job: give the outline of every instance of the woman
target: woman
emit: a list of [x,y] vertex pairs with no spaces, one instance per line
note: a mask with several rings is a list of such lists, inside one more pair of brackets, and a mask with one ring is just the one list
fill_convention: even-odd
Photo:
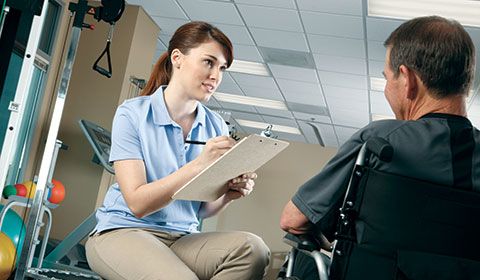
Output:
[[[87,258],[91,268],[106,279],[262,279],[269,259],[269,250],[259,237],[245,232],[226,232],[198,233],[199,219],[215,215],[234,200],[249,195],[254,185],[255,173],[245,174],[228,182],[229,190],[216,201],[206,203],[171,199],[172,195],[187,182],[232,147],[236,143],[228,135],[227,126],[220,116],[200,103],[208,100],[221,82],[223,73],[233,62],[232,42],[219,30],[206,22],[190,22],[180,27],[170,39],[168,51],[160,57],[141,96],[124,102],[118,109],[113,122],[110,160],[114,162],[117,183],[109,189],[103,204],[96,214],[98,223],[95,230],[86,243]],[[185,140],[208,140],[205,146],[185,143]]]

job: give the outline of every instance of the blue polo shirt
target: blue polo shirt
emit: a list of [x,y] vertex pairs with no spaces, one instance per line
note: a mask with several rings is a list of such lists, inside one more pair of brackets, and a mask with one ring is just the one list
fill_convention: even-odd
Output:
[[[170,118],[165,104],[163,92],[166,86],[162,86],[153,95],[137,97],[126,101],[118,107],[113,121],[112,132],[112,143],[110,157],[110,161],[133,159],[143,160],[145,165],[147,181],[149,183],[162,178],[174,172],[197,157],[203,149],[203,145],[192,145],[184,143],[182,128]],[[197,232],[199,223],[198,214],[201,202],[197,201],[174,200],[165,207],[149,215],[139,219],[135,217],[128,207],[117,182],[109,188],[102,206],[96,212],[97,223],[96,230],[99,232],[113,228],[140,227],[166,231],[187,232]],[[210,110],[199,102],[197,106],[197,114],[191,130],[188,134],[187,139],[205,141],[210,138],[222,135],[228,135],[228,128],[223,119],[216,113]]]

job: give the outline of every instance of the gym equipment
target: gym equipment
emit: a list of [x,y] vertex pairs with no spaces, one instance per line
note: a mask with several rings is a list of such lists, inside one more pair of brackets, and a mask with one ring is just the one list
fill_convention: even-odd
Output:
[[14,185],[8,185],[4,187],[2,194],[4,198],[9,199],[7,198],[11,195],[17,195],[17,191]]
[[81,129],[84,133],[87,139],[91,145],[94,151],[94,155],[93,162],[100,164],[111,174],[115,174],[113,167],[113,163],[109,162],[109,158],[111,142],[111,134],[109,131],[98,125],[86,120],[79,120],[79,124]]
[[27,189],[25,185],[21,184],[15,184],[14,186],[16,189],[16,194],[17,196],[26,197],[27,195]]
[[48,197],[48,201],[52,202],[50,203],[58,204],[63,201],[63,200],[65,196],[65,188],[63,184],[59,181],[58,180],[52,179],[53,188],[51,188]]
[[[22,280],[26,277],[44,277],[40,262],[39,269],[32,269],[33,256],[40,228],[39,223],[42,220],[45,209],[45,190],[47,183],[51,181],[58,152],[58,142],[57,137],[68,88],[73,65],[82,28],[91,28],[89,24],[84,24],[84,18],[87,13],[93,15],[96,20],[103,20],[113,25],[122,15],[125,3],[125,0],[101,0],[102,6],[98,7],[89,6],[87,0],[79,0],[78,3],[70,2],[68,8],[74,18],[70,41],[67,48],[67,58],[63,68],[60,84],[57,95],[47,136],[44,152],[40,166],[36,191],[27,221],[27,231],[19,262],[15,276],[15,280]],[[45,17],[45,11],[41,14]],[[107,48],[109,45],[109,41],[107,41]]]
[[4,233],[11,239],[13,243],[15,248],[20,248],[22,247],[25,234],[25,227],[22,219],[16,212],[11,209],[6,210],[8,211],[3,211],[5,205],[0,205],[0,230]]
[[4,280],[8,279],[15,267],[15,256],[16,254],[14,245],[8,236],[2,232],[0,232],[0,280]]
[[36,186],[36,184],[32,181],[27,181],[22,183],[26,188],[26,197],[32,199],[35,194]]

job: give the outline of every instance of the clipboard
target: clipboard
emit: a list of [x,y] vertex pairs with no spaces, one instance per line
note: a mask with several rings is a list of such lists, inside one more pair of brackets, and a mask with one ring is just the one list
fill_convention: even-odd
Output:
[[224,194],[228,188],[226,185],[229,180],[248,172],[253,172],[270,160],[286,148],[289,144],[288,142],[252,134],[240,140],[237,144],[189,181],[172,196],[172,199],[176,199],[202,201],[214,201]]

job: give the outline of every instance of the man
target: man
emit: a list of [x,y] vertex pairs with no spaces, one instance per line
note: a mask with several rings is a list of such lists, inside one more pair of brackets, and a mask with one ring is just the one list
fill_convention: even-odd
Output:
[[467,113],[465,100],[473,82],[475,63],[475,49],[472,41],[468,34],[458,22],[434,16],[411,19],[404,23],[395,30],[384,43],[386,50],[386,59],[383,73],[386,80],[385,95],[397,119],[373,122],[357,132],[340,148],[338,152],[322,171],[303,185],[286,205],[281,218],[281,229],[296,234],[312,231],[321,231],[329,240],[333,238],[339,208],[344,195],[356,156],[362,144],[371,137],[377,136],[386,139],[394,148],[394,164],[387,165],[377,164],[376,169],[441,184],[453,185],[468,190],[480,191],[480,131],[474,128],[466,117]]

